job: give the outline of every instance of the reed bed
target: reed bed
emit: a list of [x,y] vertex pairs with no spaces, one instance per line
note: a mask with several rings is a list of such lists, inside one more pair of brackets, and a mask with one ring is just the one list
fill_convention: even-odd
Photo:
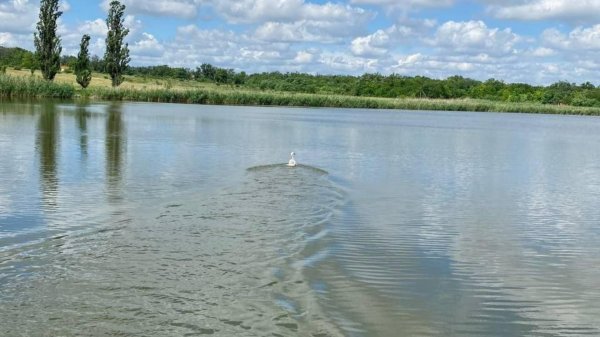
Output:
[[584,115],[600,115],[600,108],[542,104],[533,102],[529,103],[513,103],[472,99],[447,99],[385,98],[330,95],[245,90],[237,88],[223,87],[215,89],[207,88],[174,89],[162,88],[147,88],[149,89],[95,87],[84,89],[76,89],[72,84],[48,82],[35,77],[15,77],[8,75],[0,75],[0,97],[13,98],[49,98],[72,99],[93,99],[100,100],[176,103],[223,105],[272,106],[307,107],[324,107],[347,108],[427,110],[496,112],[533,113]]
[[71,99],[75,97],[75,88],[69,84],[56,83],[42,80],[33,76],[29,77],[15,77],[2,74],[4,75],[0,75],[0,97],[11,98],[48,98]]
[[223,89],[219,90],[203,89],[182,90],[164,89],[141,90],[135,89],[94,89],[85,94],[93,99],[154,102],[226,105],[269,106],[312,107],[356,108],[373,109],[441,110],[448,111],[512,112],[517,113],[537,113],[583,115],[600,115],[600,108],[542,104],[533,102],[529,103],[512,103],[470,99],[425,99],[403,98],[396,99],[384,98],[310,94],[273,92],[250,91],[234,89]]

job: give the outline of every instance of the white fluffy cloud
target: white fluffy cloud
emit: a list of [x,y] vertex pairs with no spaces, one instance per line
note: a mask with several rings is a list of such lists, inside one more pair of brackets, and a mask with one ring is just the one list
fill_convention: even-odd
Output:
[[503,54],[510,54],[515,52],[514,47],[520,40],[519,36],[513,33],[510,28],[503,29],[493,28],[488,28],[486,24],[482,21],[473,21],[459,22],[449,21],[439,27],[432,42],[435,47],[444,47],[450,52],[456,53],[457,52],[471,54],[477,54],[483,51],[487,53],[502,55]]
[[502,19],[533,20],[545,20],[550,19],[557,20],[580,21],[593,21],[597,22],[600,9],[600,0],[530,0],[528,1],[520,1],[516,3],[508,1],[501,4],[494,4],[489,7],[489,11],[495,16]]
[[9,1],[0,1],[0,31],[15,33],[26,33],[33,32],[35,28],[35,24],[37,21],[38,3],[34,1],[20,0],[13,0]]
[[[194,18],[197,14],[198,6],[202,4],[202,1],[194,0],[154,0],[150,1],[144,0],[121,0],[121,3],[127,6],[127,12],[135,14],[143,14],[161,16],[170,16],[184,18]],[[103,9],[108,10],[111,0],[103,0],[102,5]]]
[[576,28],[566,35],[557,29],[553,28],[545,30],[542,35],[542,41],[548,46],[559,49],[574,51],[590,50],[595,51],[600,51],[600,24],[585,28],[581,27]]
[[100,37],[106,37],[108,30],[106,23],[103,19],[98,18],[94,20],[87,20],[77,29],[80,34],[87,34],[91,36]]
[[344,38],[352,37],[357,31],[361,31],[361,27],[356,27],[356,22],[350,21],[322,21],[303,20],[289,23],[285,22],[268,22],[258,27],[255,32],[256,38],[265,41],[294,42],[315,42],[328,43],[339,42]]
[[215,0],[213,5],[217,12],[224,16],[229,22],[236,23],[257,23],[274,21],[281,22],[294,22],[303,20],[314,21],[347,21],[350,26],[353,21],[363,22],[372,18],[374,14],[360,7],[328,2],[324,4],[319,4],[307,2],[302,0]]
[[430,20],[422,21],[410,21],[405,25],[393,25],[386,29],[380,29],[372,34],[365,36],[359,36],[352,40],[351,45],[351,50],[354,55],[368,57],[379,57],[388,53],[390,49],[406,43],[413,44],[422,40],[431,29],[435,27],[435,22]]
[[307,64],[312,63],[315,57],[314,52],[312,52],[301,50],[303,51],[298,51],[293,61],[294,63],[303,64]]
[[[346,5],[327,3],[322,5],[318,4],[307,3],[302,0],[280,0],[273,4],[273,1],[261,0],[257,1],[239,1],[235,5],[222,7],[222,12],[233,22],[264,22],[255,30],[255,37],[264,41],[295,42],[319,42],[324,43],[339,42],[345,38],[350,38],[364,31],[369,21],[374,17],[374,13],[363,9]],[[217,6],[223,6],[228,1],[223,1]]]
[[130,45],[130,49],[133,56],[154,57],[159,57],[163,55],[165,50],[164,46],[151,34],[147,33],[142,33],[142,38]]
[[11,45],[14,43],[14,39],[12,34],[7,32],[3,32],[1,33],[0,34],[0,45],[4,46]]
[[350,2],[354,4],[363,5],[375,5],[380,6],[384,8],[388,11],[401,10],[408,10],[422,8],[435,8],[446,7],[450,6],[456,2],[455,0],[406,0],[402,1],[394,0],[351,0]]
[[354,54],[360,56],[379,56],[383,55],[388,52],[387,47],[389,43],[390,39],[390,34],[383,30],[379,30],[374,33],[370,35],[363,37],[358,37],[353,40],[351,44],[351,49]]

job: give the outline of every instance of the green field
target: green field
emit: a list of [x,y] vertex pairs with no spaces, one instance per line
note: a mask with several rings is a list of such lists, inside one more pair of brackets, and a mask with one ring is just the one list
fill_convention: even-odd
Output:
[[8,69],[6,74],[0,76],[0,96],[6,98],[44,98],[110,100],[180,103],[227,105],[318,107],[427,110],[468,111],[479,111],[589,115],[600,115],[600,108],[536,103],[521,103],[474,99],[448,99],[388,98],[357,96],[315,94],[255,90],[195,81],[168,79],[155,79],[127,76],[124,83],[118,88],[112,88],[107,74],[94,74],[90,87],[82,89],[77,85],[73,74],[65,73],[58,73],[54,82],[47,82],[41,79],[39,71],[32,76],[28,70],[20,70]]

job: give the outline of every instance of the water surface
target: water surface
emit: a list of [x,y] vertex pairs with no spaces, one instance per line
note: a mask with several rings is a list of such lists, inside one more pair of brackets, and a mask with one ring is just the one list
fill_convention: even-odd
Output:
[[[0,102],[0,325],[7,336],[97,335],[160,336],[563,336],[600,335],[600,224],[600,119],[588,117],[478,113],[224,107],[127,103],[71,104]],[[292,149],[302,165],[291,169],[284,165]]]

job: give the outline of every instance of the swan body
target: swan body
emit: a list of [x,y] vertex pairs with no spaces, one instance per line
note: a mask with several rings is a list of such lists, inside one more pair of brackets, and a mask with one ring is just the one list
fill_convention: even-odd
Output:
[[295,158],[295,153],[293,152],[291,152],[291,158],[288,163],[287,166],[291,167],[295,167],[297,164]]

